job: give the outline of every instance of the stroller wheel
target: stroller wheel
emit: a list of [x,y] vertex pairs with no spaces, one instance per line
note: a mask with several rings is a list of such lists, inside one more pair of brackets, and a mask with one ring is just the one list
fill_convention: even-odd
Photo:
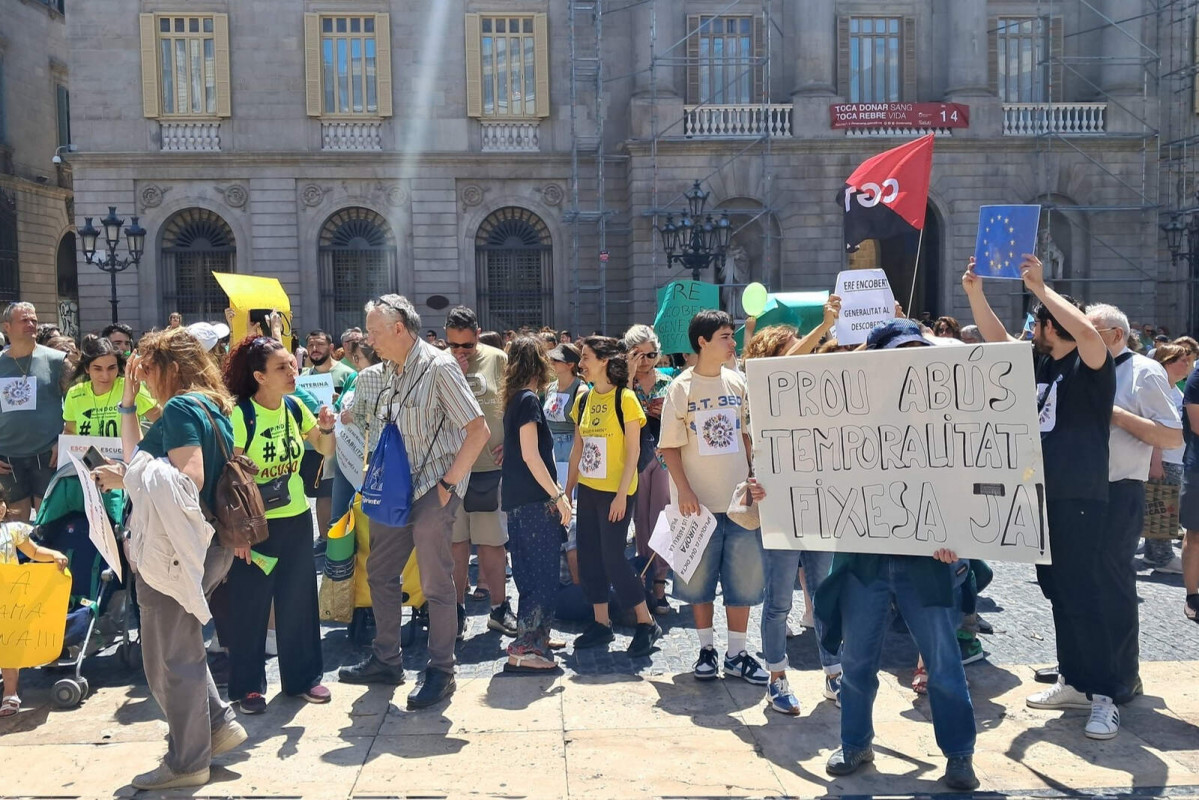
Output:
[[81,700],[86,699],[89,694],[90,686],[86,677],[81,677],[78,679],[81,695]]
[[72,708],[78,705],[84,695],[84,688],[73,678],[63,678],[56,682],[52,689],[52,702],[58,708]]

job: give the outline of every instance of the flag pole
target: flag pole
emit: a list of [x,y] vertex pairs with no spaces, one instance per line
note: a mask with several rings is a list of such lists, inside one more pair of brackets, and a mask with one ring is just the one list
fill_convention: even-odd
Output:
[[911,319],[912,314],[912,306],[917,283],[920,259],[922,252],[922,248],[924,232],[924,228],[921,228],[918,240],[918,244],[908,305],[904,309],[905,314]]

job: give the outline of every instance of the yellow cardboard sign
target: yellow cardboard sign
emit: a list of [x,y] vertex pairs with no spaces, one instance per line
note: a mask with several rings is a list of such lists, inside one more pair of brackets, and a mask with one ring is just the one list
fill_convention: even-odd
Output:
[[231,324],[231,344],[235,345],[248,334],[248,312],[253,309],[272,309],[282,312],[289,320],[291,316],[290,300],[278,279],[252,275],[213,272],[213,276],[228,296],[235,314]]
[[72,582],[70,572],[61,572],[53,563],[29,563],[25,564],[0,564],[0,663],[7,668],[34,667],[56,660],[62,651],[67,609]]

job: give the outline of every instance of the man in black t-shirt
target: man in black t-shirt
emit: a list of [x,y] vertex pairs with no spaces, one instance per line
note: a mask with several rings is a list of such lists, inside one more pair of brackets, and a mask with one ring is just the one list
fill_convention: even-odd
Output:
[[[1079,708],[1092,710],[1084,734],[1095,739],[1112,739],[1119,731],[1119,712],[1113,700],[1121,694],[1119,673],[1113,658],[1116,648],[1110,609],[1100,598],[1110,589],[1104,576],[1118,572],[1115,559],[1128,559],[1123,548],[1104,540],[1112,527],[1104,525],[1108,501],[1109,434],[1116,388],[1114,364],[1102,337],[1077,303],[1045,286],[1041,261],[1028,254],[1020,266],[1025,285],[1040,301],[1034,312],[1033,343],[1052,566],[1038,566],[1038,579],[1053,611],[1059,670],[1058,680],[1050,689],[1030,696],[1026,702],[1032,708],[1056,709]],[[975,320],[986,342],[1013,341],[987,302],[972,258],[962,280]]]

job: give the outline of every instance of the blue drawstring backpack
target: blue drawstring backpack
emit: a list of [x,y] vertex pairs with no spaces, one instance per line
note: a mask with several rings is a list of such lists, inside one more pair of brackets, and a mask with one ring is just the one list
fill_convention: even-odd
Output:
[[[361,490],[363,512],[373,521],[392,527],[403,527],[408,524],[409,516],[413,502],[413,474],[404,440],[395,419],[390,419],[383,429],[378,444],[371,457]],[[420,382],[418,378],[400,402],[401,408]],[[417,478],[423,472],[431,452],[431,447],[416,474]],[[439,434],[444,421],[444,416],[434,435],[434,440]]]

